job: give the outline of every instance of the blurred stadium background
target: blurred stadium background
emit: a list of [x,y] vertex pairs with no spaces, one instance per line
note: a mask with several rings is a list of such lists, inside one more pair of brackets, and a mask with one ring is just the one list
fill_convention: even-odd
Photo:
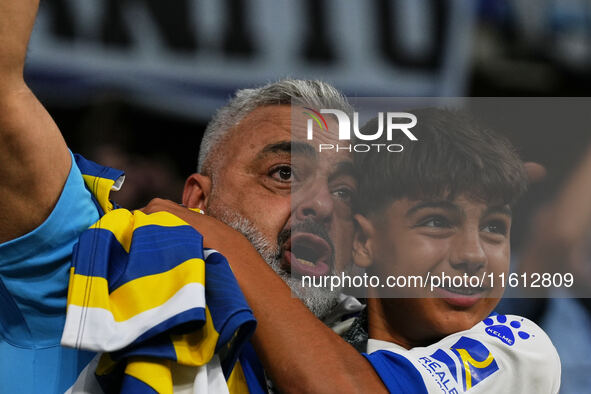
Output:
[[[124,169],[127,174],[126,186],[117,195],[118,203],[131,208],[142,206],[155,195],[179,201],[184,179],[195,170],[198,145],[208,119],[236,89],[254,86],[286,76],[327,80],[351,96],[451,96],[556,97],[591,96],[591,0],[375,0],[363,1],[313,0],[171,0],[43,0],[29,51],[26,70],[27,81],[55,118],[71,148],[100,163]],[[542,162],[549,171],[546,181],[534,187],[518,211],[513,245],[519,250],[534,209],[551,198],[589,146],[589,132],[580,127],[541,133],[534,127],[508,135],[526,160]],[[563,392],[590,392],[589,361],[580,362],[591,353],[591,325],[584,319],[581,345],[561,345],[567,383]],[[543,322],[552,306],[535,304],[533,317]],[[572,335],[558,323],[553,340]]]

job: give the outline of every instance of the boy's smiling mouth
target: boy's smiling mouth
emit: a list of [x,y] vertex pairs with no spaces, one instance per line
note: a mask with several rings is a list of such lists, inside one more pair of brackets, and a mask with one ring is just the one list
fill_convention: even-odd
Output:
[[465,308],[469,308],[477,304],[481,300],[487,296],[489,289],[488,287],[477,287],[463,286],[459,287],[449,286],[442,286],[434,289],[434,295],[438,298],[440,298],[448,304],[456,307]]
[[485,291],[485,289],[480,287],[442,287],[443,290],[459,295],[470,296],[481,294]]

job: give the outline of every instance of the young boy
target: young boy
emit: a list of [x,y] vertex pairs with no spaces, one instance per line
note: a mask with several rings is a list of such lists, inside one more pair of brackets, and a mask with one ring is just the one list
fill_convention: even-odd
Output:
[[[527,179],[523,165],[511,146],[505,139],[481,128],[461,113],[436,109],[411,111],[419,119],[412,131],[419,140],[412,143],[401,140],[405,150],[400,153],[379,152],[355,154],[362,194],[356,203],[359,228],[355,237],[353,256],[356,264],[366,268],[367,274],[379,276],[383,285],[387,278],[423,277],[424,283],[407,280],[403,289],[389,286],[368,289],[367,313],[369,338],[366,356],[390,392],[442,392],[557,393],[560,385],[560,360],[550,340],[538,326],[525,318],[514,316],[490,315],[503,293],[500,277],[509,271],[511,207],[526,188]],[[369,131],[377,129],[377,119],[364,126]]]

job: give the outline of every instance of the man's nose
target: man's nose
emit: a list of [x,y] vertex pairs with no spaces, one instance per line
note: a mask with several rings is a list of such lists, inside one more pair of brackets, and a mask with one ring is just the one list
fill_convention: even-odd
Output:
[[314,183],[306,187],[306,189],[301,191],[302,195],[297,199],[296,206],[294,207],[297,220],[302,221],[308,219],[316,220],[321,222],[329,220],[332,215],[334,207],[334,202],[327,184]]
[[487,256],[484,250],[479,230],[475,228],[473,229],[464,229],[457,233],[454,238],[452,248],[450,255],[450,263],[453,268],[471,275],[473,275],[479,272],[485,268],[487,264]]

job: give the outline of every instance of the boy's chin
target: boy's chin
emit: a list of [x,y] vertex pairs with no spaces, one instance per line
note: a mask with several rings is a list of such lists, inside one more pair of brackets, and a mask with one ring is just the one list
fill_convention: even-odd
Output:
[[[489,315],[500,300],[496,298],[482,298],[469,307],[465,307],[454,305],[441,298],[414,298],[412,299],[398,299],[393,303],[405,310],[406,316],[400,316],[397,318],[406,320],[400,328],[407,332],[403,334],[413,346],[427,346],[449,335],[470,329]],[[391,327],[396,325],[395,321],[389,319]]]
[[432,299],[438,306],[437,310],[430,319],[434,329],[434,335],[442,338],[455,333],[471,329],[475,325],[485,319],[493,310],[499,301],[499,298],[481,298],[475,301],[470,300],[451,298],[453,299],[436,298]]

